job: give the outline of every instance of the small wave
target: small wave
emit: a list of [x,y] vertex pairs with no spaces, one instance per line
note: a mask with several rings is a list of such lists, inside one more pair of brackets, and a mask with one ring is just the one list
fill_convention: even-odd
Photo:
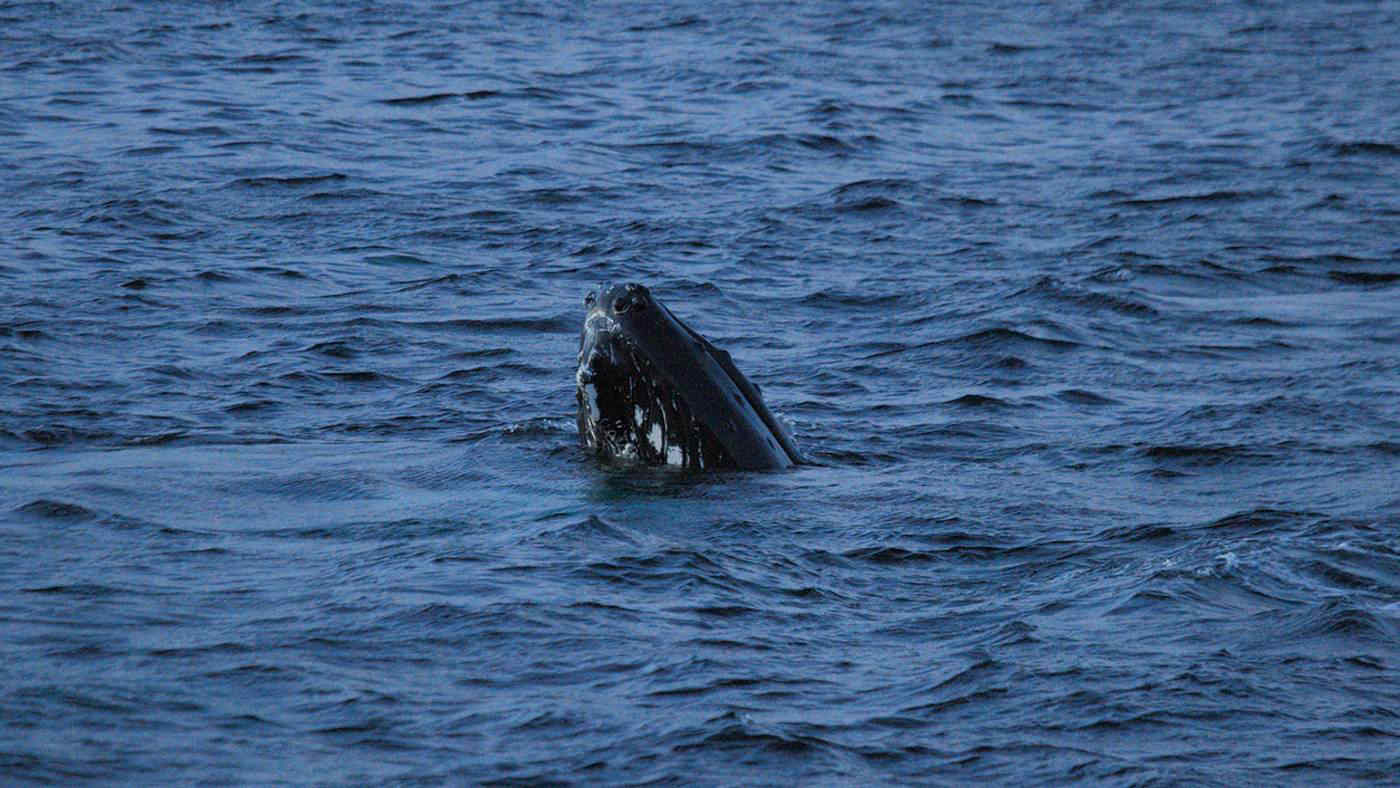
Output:
[[773,133],[749,137],[715,140],[674,140],[608,145],[604,147],[627,152],[664,154],[664,159],[670,163],[692,160],[709,162],[740,157],[747,159],[755,155],[764,155],[771,152],[792,151],[799,152],[814,151],[839,157],[844,157],[880,143],[880,137],[868,134],[846,138],[830,134]]
[[432,288],[443,285],[454,285],[463,281],[464,277],[458,274],[453,273],[421,279],[396,282],[397,287],[396,292],[403,293]]
[[963,344],[977,346],[1027,346],[1064,351],[1079,347],[1079,343],[1068,340],[1034,336],[1017,330],[1004,328],[993,328],[964,335],[948,340],[943,340],[943,344]]
[[985,207],[995,207],[1001,204],[996,198],[981,198],[968,195],[953,195],[939,198],[939,203],[956,207],[980,208]]
[[[857,149],[850,143],[834,135],[818,134],[802,134],[792,136],[791,139],[801,146],[807,148],[829,152],[837,152],[844,153],[853,152]],[[778,136],[786,139],[787,135],[778,135]]]
[[1367,444],[1366,448],[1384,454],[1392,456],[1400,456],[1400,441],[1393,441],[1383,440],[1371,444]]
[[1360,642],[1375,642],[1393,644],[1400,641],[1400,629],[1394,621],[1360,605],[1352,597],[1334,596],[1317,603],[1310,604],[1294,609],[1271,611],[1265,617],[1272,620],[1271,634],[1266,641],[1282,648],[1300,648],[1306,641],[1321,639],[1334,639],[1351,648],[1356,648]]
[[[1079,305],[1092,310],[1105,309],[1121,314],[1137,317],[1149,317],[1157,315],[1158,311],[1150,305],[1117,292],[1105,292],[1078,285],[1069,284],[1053,276],[1040,276],[1029,286],[1013,295],[1043,296],[1057,301]],[[1092,275],[1086,280],[1103,282],[1106,280]]]
[[[987,701],[1006,696],[1011,690],[1003,682],[991,683],[1005,672],[1005,667],[994,659],[980,659],[956,668],[951,673],[937,675],[911,699],[919,702],[901,707],[898,712],[903,716],[924,717],[966,704]],[[927,700],[916,696],[928,696]]]
[[702,605],[698,606],[681,606],[668,609],[674,612],[690,613],[705,618],[713,618],[728,619],[748,616],[762,612],[759,608],[743,605]]
[[866,179],[845,183],[831,190],[831,194],[836,197],[863,196],[868,193],[909,192],[917,186],[913,181],[895,178],[878,178],[876,179]]
[[298,52],[288,52],[273,53],[256,53],[242,56],[237,59],[238,62],[246,63],[273,64],[301,62],[308,62],[310,58]]
[[998,408],[1011,407],[1012,403],[999,398],[986,395],[966,394],[961,396],[943,403],[943,404],[974,408]]
[[1236,462],[1265,460],[1272,458],[1274,454],[1255,446],[1231,444],[1197,445],[1180,444],[1168,444],[1139,447],[1140,454],[1148,459],[1165,462],[1180,462],[1188,465],[1201,466],[1211,466]]
[[359,351],[354,348],[350,343],[344,340],[334,340],[317,343],[307,348],[304,352],[327,356],[340,359],[351,359],[360,355]]
[[464,92],[444,92],[413,96],[400,97],[380,100],[380,103],[391,106],[416,106],[441,103],[447,101],[462,99],[473,101],[483,100],[501,95],[500,91],[483,89]]
[[98,514],[80,505],[52,499],[37,499],[15,509],[15,513],[52,520],[77,521],[95,519]]
[[1115,405],[1120,404],[1118,400],[1091,391],[1080,389],[1066,389],[1057,393],[1056,397],[1061,400],[1073,404],[1093,406]]
[[1095,537],[1095,541],[1157,541],[1171,538],[1177,535],[1176,531],[1169,526],[1155,523],[1149,523],[1132,526],[1115,526],[1099,532]]
[[1003,357],[993,359],[986,365],[990,368],[1009,370],[1019,370],[1027,368],[1030,363],[1017,356],[1001,356]]
[[499,622],[508,618],[515,618],[517,612],[527,612],[534,603],[500,603],[480,608],[443,602],[432,602],[394,611],[383,616],[380,623],[402,624],[411,622],[450,629],[457,629],[474,622]]
[[837,212],[862,213],[884,211],[901,207],[900,203],[890,198],[877,196],[871,196],[860,199],[840,202],[834,207]]
[[828,192],[834,203],[834,209],[840,213],[854,213],[879,212],[902,207],[899,196],[914,196],[917,186],[911,181],[900,179],[868,179],[846,183]]
[[1232,319],[1230,323],[1234,325],[1274,329],[1279,328],[1294,328],[1299,326],[1299,323],[1286,321],[1274,318],[1262,316],[1251,316]]
[[547,318],[510,317],[492,318],[463,318],[434,321],[419,321],[405,324],[419,328],[441,328],[460,329],[472,331],[495,330],[518,332],[542,333],[571,331],[576,329],[577,317],[572,314],[567,313]]
[[994,42],[985,48],[988,53],[999,55],[1015,55],[1036,50],[1038,47],[1031,45],[1018,44],[1002,42]]
[[629,586],[670,585],[677,583],[690,583],[697,586],[733,591],[742,584],[705,553],[684,549],[672,548],[642,555],[622,556],[609,560],[592,562],[578,572],[583,575],[612,583]]
[[551,187],[533,189],[518,193],[515,198],[516,202],[523,205],[562,206],[580,204],[591,202],[595,197],[606,194],[607,190],[591,187],[583,187],[574,189]]
[[973,537],[963,534],[950,534],[942,541],[947,546],[931,550],[919,550],[889,545],[858,548],[841,553],[842,558],[881,564],[894,565],[917,564],[937,561],[971,559],[980,560],[1004,556],[1019,549],[986,542],[979,537]]
[[153,145],[128,148],[121,151],[121,155],[135,157],[160,156],[178,151],[179,147],[172,145]]
[[693,15],[688,15],[672,20],[664,20],[656,22],[633,25],[626,28],[627,32],[654,32],[666,30],[675,30],[706,25],[705,20]]
[[1313,512],[1284,510],[1265,508],[1258,508],[1231,514],[1206,524],[1204,527],[1213,530],[1250,531],[1258,531],[1270,533],[1277,533],[1281,526],[1290,525],[1300,526],[1317,519],[1322,516]]
[[1115,204],[1126,206],[1153,206],[1179,204],[1227,202],[1239,202],[1262,198],[1275,196],[1275,192],[1266,190],[1257,191],[1219,190],[1210,192],[1173,195],[1166,195],[1158,197],[1148,197],[1119,200]]
[[758,725],[747,715],[732,711],[706,722],[706,727],[687,736],[691,741],[679,743],[672,748],[674,752],[683,753],[701,750],[717,750],[738,755],[744,753],[764,753],[787,757],[806,756],[830,747],[830,743],[818,737],[790,733],[781,729]]
[[[933,346],[968,347],[987,352],[1001,352],[1018,349],[1023,350],[1065,352],[1079,347],[1079,343],[1069,340],[1035,336],[1019,330],[1004,328],[993,328],[913,346],[905,350]],[[1013,362],[1009,367],[1014,369],[1017,365]]]
[[841,553],[842,557],[854,560],[865,561],[880,564],[892,564],[923,563],[938,560],[939,556],[935,553],[888,546],[859,548]]
[[82,216],[82,224],[87,225],[91,224],[108,225],[119,228],[138,227],[153,227],[166,228],[187,226],[191,221],[181,206],[170,201],[156,198],[125,198],[106,201],[84,212]]
[[188,658],[193,656],[214,654],[225,655],[236,655],[254,653],[260,651],[249,644],[232,641],[219,641],[200,645],[178,646],[148,649],[145,653],[154,657]]
[[28,341],[34,341],[51,338],[41,329],[25,327],[22,325],[11,325],[13,326],[0,325],[0,337],[13,337]]
[[830,289],[822,289],[803,296],[798,303],[803,305],[827,309],[841,310],[851,307],[886,309],[899,306],[905,303],[909,297],[908,293],[846,292]]
[[345,180],[349,177],[339,172],[319,175],[291,176],[263,176],[239,178],[232,183],[237,186],[252,188],[263,188],[298,187]]
[[573,545],[583,545],[590,549],[597,549],[601,543],[609,542],[635,546],[640,544],[640,540],[625,528],[613,524],[595,515],[589,515],[584,518],[550,530],[543,531],[527,539],[529,543],[542,544],[554,546]]
[[325,371],[320,374],[328,378],[350,383],[374,383],[396,381],[394,377],[371,370],[354,370],[352,371]]
[[115,439],[119,436],[110,430],[95,428],[84,428],[59,424],[26,429],[17,434],[22,440],[46,447],[88,443],[99,444]]
[[1020,98],[997,102],[1004,106],[1034,109],[1045,109],[1061,111],[1097,112],[1105,110],[1104,105],[1084,102],[1056,101]]
[[23,588],[22,591],[28,593],[70,596],[82,599],[90,599],[113,596],[123,593],[121,589],[111,586],[92,583],[75,583]]
[[1373,272],[1332,270],[1328,272],[1328,277],[1335,281],[1347,284],[1370,285],[1380,285],[1389,284],[1400,281],[1400,273],[1392,272]]
[[303,201],[318,203],[329,203],[341,201],[384,199],[391,198],[391,195],[371,189],[361,188],[346,188],[328,191],[318,191],[303,195],[299,199]]
[[125,446],[159,446],[179,442],[189,437],[190,433],[185,430],[173,430],[164,432],[127,438],[121,444]]
[[896,455],[887,452],[869,451],[856,451],[822,448],[815,448],[807,452],[809,458],[819,464],[824,465],[842,465],[861,466],[882,465],[894,462],[898,459]]
[[999,421],[981,420],[968,420],[948,423],[917,425],[895,429],[892,433],[898,440],[904,450],[921,449],[925,450],[948,448],[948,443],[962,443],[968,441],[985,441],[1000,440],[1017,434],[1016,430]]
[[181,128],[161,127],[151,127],[147,130],[153,134],[173,136],[214,137],[223,137],[229,134],[223,127],[211,125]]
[[364,261],[374,265],[431,265],[432,261],[411,254],[397,253],[397,254],[365,256]]
[[916,350],[942,346],[966,346],[982,349],[1001,350],[1017,348],[1047,350],[1062,352],[1074,349],[1080,346],[1077,342],[1061,339],[1038,337],[1014,329],[1002,328],[993,328],[958,336],[910,345],[899,346],[866,355],[866,359],[889,356]]
[[440,381],[470,381],[474,383],[493,382],[501,379],[503,375],[497,368],[490,366],[477,366],[469,368],[455,369],[443,374],[436,379]]
[[1362,156],[1400,156],[1400,145],[1390,143],[1362,140],[1364,141],[1327,143],[1324,147],[1339,157]]

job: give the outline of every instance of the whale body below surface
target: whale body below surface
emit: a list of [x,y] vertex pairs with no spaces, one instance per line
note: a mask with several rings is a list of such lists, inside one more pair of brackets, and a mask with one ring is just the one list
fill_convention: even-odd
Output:
[[576,377],[579,437],[584,446],[607,458],[696,469],[781,469],[803,462],[792,435],[765,405],[757,387],[738,371],[729,355],[680,321],[641,284],[605,285],[585,298],[587,312],[582,331]]

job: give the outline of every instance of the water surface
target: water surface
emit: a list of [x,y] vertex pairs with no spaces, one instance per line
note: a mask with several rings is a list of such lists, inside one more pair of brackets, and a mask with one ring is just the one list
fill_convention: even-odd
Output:
[[[1310,784],[1391,781],[1400,769],[1400,188],[1400,12],[1390,3],[908,4],[402,4],[373,9],[318,2],[219,5],[133,2],[105,6],[12,2],[0,8],[0,772],[8,782],[932,784]],[[572,381],[584,293],[601,281],[643,281],[688,323],[731,353],[818,464],[789,472],[693,475],[602,466],[576,446]]]

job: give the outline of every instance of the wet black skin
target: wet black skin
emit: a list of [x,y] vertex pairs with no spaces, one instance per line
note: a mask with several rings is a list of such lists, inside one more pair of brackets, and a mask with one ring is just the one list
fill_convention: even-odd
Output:
[[607,458],[634,460],[649,465],[673,464],[688,468],[782,469],[803,462],[792,436],[764,404],[757,388],[738,371],[729,356],[680,321],[642,285],[604,286],[584,300],[588,310],[581,338],[578,373],[578,420],[581,443]]

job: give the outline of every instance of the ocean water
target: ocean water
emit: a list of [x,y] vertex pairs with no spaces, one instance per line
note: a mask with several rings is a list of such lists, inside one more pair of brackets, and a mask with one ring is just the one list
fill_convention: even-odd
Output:
[[[0,3],[0,782],[13,783],[558,784],[1395,784],[1400,758],[1400,9],[1391,2],[739,3],[130,3]],[[644,282],[683,319],[733,355],[816,464],[785,472],[693,474],[602,465],[577,446],[573,379],[584,294],[603,280]]]

